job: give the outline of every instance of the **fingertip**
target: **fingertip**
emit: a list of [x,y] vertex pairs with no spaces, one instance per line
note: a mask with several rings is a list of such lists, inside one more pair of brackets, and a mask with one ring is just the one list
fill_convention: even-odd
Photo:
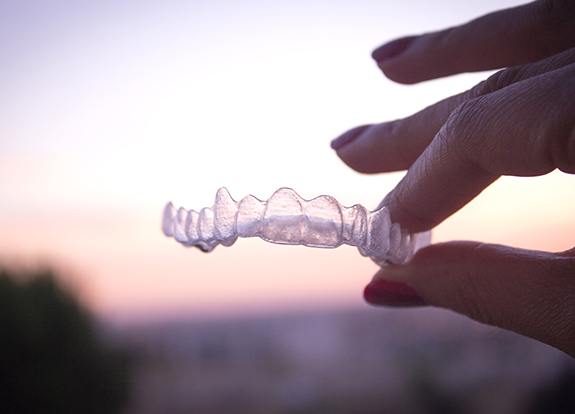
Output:
[[397,39],[391,41],[377,48],[373,51],[371,55],[374,60],[379,64],[390,60],[399,56],[405,52],[409,48],[413,42],[413,40],[417,38],[417,36],[408,36]]
[[425,77],[419,76],[411,71],[409,66],[407,67],[399,61],[394,61],[390,62],[386,62],[378,63],[378,66],[382,73],[389,79],[397,83],[405,85],[411,85],[419,83],[422,81],[427,80]]
[[336,150],[336,151],[341,149],[345,146],[351,143],[359,137],[370,125],[366,124],[367,125],[362,125],[351,129],[342,134],[338,137],[331,141],[330,145],[332,149]]
[[414,84],[421,81],[420,76],[413,72],[413,66],[406,63],[405,55],[411,56],[414,42],[422,36],[409,36],[393,40],[383,45],[373,51],[372,56],[379,68],[388,79],[401,84]]
[[[410,143],[402,142],[396,138],[398,121],[392,121],[379,124],[370,124],[357,127],[346,132],[332,142],[331,146],[335,149],[338,156],[347,166],[360,173],[367,174],[396,171],[406,169],[413,160],[407,159],[403,156],[410,151],[408,149],[404,151],[399,149],[400,146],[406,147]],[[414,152],[414,157],[418,156]]]

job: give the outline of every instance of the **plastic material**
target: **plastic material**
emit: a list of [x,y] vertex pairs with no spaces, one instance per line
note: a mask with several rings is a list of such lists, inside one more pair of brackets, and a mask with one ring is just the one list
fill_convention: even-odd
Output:
[[313,247],[334,248],[344,244],[356,246],[361,254],[371,258],[380,265],[391,263],[401,264],[408,260],[417,250],[430,243],[430,232],[411,234],[402,230],[399,225],[390,221],[389,212],[385,206],[369,213],[361,204],[348,207],[341,206],[332,196],[323,195],[310,200],[304,200],[291,188],[279,188],[266,202],[249,195],[237,203],[230,195],[226,188],[220,188],[217,192],[213,207],[206,207],[197,212],[193,210],[188,211],[183,208],[176,209],[171,202],[167,204],[163,212],[162,228],[165,235],[174,238],[183,245],[196,246],[207,253],[212,250],[219,244],[230,247],[238,237],[259,237],[266,241],[280,244],[303,245]]

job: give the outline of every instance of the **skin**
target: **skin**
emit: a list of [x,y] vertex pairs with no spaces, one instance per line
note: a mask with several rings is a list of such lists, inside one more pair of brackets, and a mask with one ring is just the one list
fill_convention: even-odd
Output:
[[[536,2],[490,14],[463,25],[437,32],[403,38],[387,43],[372,53],[382,72],[390,79],[400,83],[411,84],[457,73],[506,67],[471,89],[443,100],[407,118],[353,128],[331,143],[338,155],[349,167],[364,173],[378,173],[408,169],[406,175],[382,203],[390,208],[392,219],[412,231],[422,231],[434,227],[469,202],[500,176],[540,176],[557,169],[569,174],[575,174],[575,1],[547,1]],[[575,356],[575,248],[557,253],[534,251],[477,242],[458,241],[433,245],[421,250],[407,265],[386,267],[380,270],[366,289],[365,296],[370,303],[381,305],[430,305],[448,308],[482,322],[529,336]]]

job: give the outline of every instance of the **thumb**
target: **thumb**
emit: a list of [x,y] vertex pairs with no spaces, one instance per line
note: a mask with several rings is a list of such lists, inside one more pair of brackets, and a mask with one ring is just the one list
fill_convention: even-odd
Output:
[[575,249],[561,253],[549,253],[474,242],[451,242],[432,245],[419,251],[411,261],[404,265],[392,265],[381,269],[364,291],[367,302],[379,305],[419,305],[423,303],[450,309],[484,323],[511,330],[544,342],[575,356]]

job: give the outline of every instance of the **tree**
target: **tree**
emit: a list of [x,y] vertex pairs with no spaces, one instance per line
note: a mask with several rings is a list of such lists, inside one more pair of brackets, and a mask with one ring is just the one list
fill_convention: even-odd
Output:
[[127,401],[129,381],[129,360],[126,352],[105,343],[98,334],[93,318],[71,293],[59,284],[53,272],[49,270],[17,272],[0,268],[0,412],[7,414],[16,413],[118,413]]

